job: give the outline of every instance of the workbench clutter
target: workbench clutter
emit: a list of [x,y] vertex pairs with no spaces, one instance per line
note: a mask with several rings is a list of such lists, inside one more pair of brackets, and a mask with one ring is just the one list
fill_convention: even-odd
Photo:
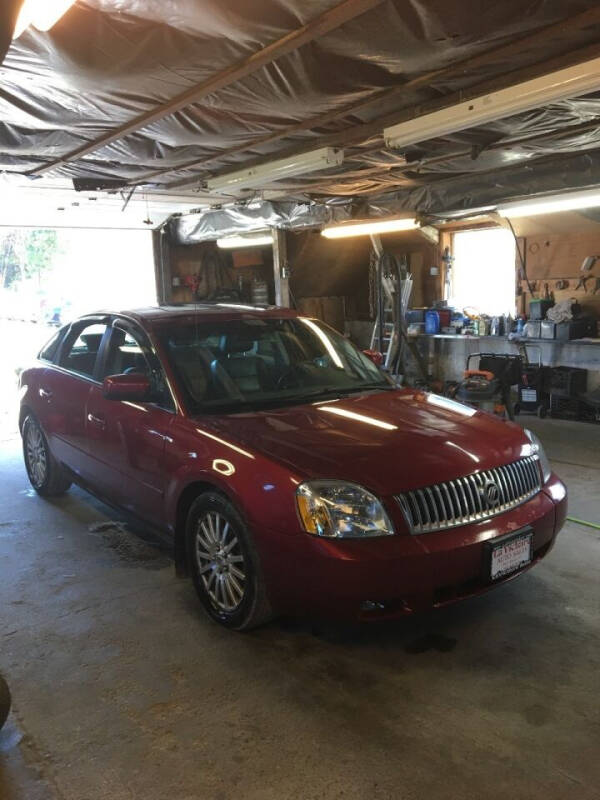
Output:
[[424,334],[431,335],[455,333],[455,329],[451,326],[456,317],[454,310],[444,306],[440,306],[433,308],[420,308],[408,309],[406,313],[407,333],[412,336]]
[[524,334],[531,339],[566,341],[598,337],[597,320],[600,314],[600,256],[585,254],[597,250],[600,243],[597,234],[583,233],[558,234],[527,239],[527,274],[521,273],[518,294],[519,307],[523,317],[527,318]]
[[529,319],[523,326],[523,335],[530,339],[545,339],[563,341],[586,338],[595,338],[597,334],[597,320],[589,313],[584,313],[578,302],[571,298],[555,303],[547,299],[540,300],[532,299],[529,304],[530,314]]
[[517,331],[517,323],[511,315],[506,315],[491,317],[487,315],[479,314],[474,308],[465,308],[462,312],[443,306],[437,306],[433,308],[418,308],[408,309],[406,315],[407,331],[408,335],[439,335],[506,336]]

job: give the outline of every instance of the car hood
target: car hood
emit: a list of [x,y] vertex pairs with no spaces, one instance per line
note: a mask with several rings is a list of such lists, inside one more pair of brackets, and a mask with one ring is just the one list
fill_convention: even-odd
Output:
[[530,443],[520,427],[437,395],[413,390],[395,390],[354,395],[336,400],[263,411],[202,419],[205,427],[231,441],[258,452],[286,466],[300,478],[338,478],[362,484],[381,494],[390,494],[436,483],[507,463],[532,452]]

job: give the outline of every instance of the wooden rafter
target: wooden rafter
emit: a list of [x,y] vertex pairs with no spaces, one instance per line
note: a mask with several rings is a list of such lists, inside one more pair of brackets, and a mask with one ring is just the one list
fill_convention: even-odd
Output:
[[[562,68],[600,56],[600,42],[596,42],[584,48],[566,53],[543,62],[515,70],[472,87],[467,91],[457,92],[425,105],[413,106],[396,111],[335,133],[319,137],[319,146],[342,147],[357,146],[372,139],[377,139],[376,149],[383,148],[383,129],[419,115],[441,109],[477,96],[483,95]],[[302,148],[295,147],[278,153],[276,158],[291,158],[308,149],[305,143]],[[192,177],[164,184],[168,189],[191,185],[194,181]],[[390,173],[408,171],[417,165],[408,163],[406,167],[387,167],[381,170]],[[266,158],[257,159],[243,165],[250,168],[269,162],[273,159],[272,155]],[[441,161],[451,158],[453,153],[437,157]],[[324,182],[319,178],[319,185]]]
[[[526,49],[532,49],[541,44],[547,45],[554,37],[563,39],[568,36],[600,24],[600,5],[570,18],[545,26],[534,32],[456,63],[423,74],[390,88],[375,91],[368,97],[332,111],[324,113],[287,127],[275,133],[263,135],[244,144],[218,152],[211,156],[187,162],[173,167],[157,169],[133,181],[139,184],[151,181],[160,176],[182,170],[204,168],[210,164],[253,149],[259,146],[279,141],[293,135],[322,127],[335,120],[375,107],[383,101],[395,98],[400,99],[406,92],[426,86],[437,80],[479,68],[499,58],[508,59]],[[353,139],[353,132],[361,131],[361,126],[352,126],[330,137],[327,141],[343,143],[365,140],[369,134],[380,132],[381,120],[374,125],[365,128]],[[286,151],[283,156],[296,154],[307,147],[305,142],[301,149],[296,148],[292,151]],[[415,109],[408,109],[408,116]],[[275,157],[271,155],[262,162]],[[582,60],[579,54],[577,61]]]
[[222,89],[248,76],[277,59],[326,34],[379,5],[387,0],[345,0],[314,19],[247,57],[224,69],[202,82],[179,94],[167,102],[156,107],[86,144],[79,147],[60,157],[31,170],[27,174],[32,176],[41,175],[76,159],[81,158],[93,152],[172,114],[212,93]]

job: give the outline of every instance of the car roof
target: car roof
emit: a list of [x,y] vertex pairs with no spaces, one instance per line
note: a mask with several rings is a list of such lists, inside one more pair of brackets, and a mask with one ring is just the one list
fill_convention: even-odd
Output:
[[[126,317],[137,321],[144,325],[153,325],[174,321],[212,319],[216,317],[221,319],[268,318],[286,318],[300,316],[295,310],[274,306],[256,306],[240,303],[192,303],[167,305],[147,307],[117,311],[110,311],[106,310],[100,313]],[[97,316],[97,314],[89,314],[88,316]]]

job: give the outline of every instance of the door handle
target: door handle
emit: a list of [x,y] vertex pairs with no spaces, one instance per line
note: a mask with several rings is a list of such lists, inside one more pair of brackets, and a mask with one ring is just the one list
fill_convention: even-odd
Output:
[[39,388],[38,392],[40,397],[46,399],[50,399],[53,395],[52,391],[43,388]]
[[87,418],[89,422],[101,428],[105,428],[106,424],[106,421],[104,417],[98,416],[88,412]]

